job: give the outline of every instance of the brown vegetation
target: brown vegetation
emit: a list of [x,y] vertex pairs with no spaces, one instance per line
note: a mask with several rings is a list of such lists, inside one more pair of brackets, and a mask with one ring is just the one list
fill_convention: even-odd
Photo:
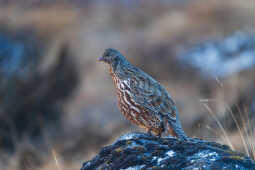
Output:
[[[97,58],[101,55],[105,48],[113,47],[120,50],[133,63],[147,72],[164,85],[176,101],[184,129],[189,136],[195,136],[228,144],[217,123],[219,121],[226,133],[234,149],[246,153],[246,147],[241,138],[240,132],[241,130],[245,142],[249,141],[247,145],[252,145],[254,137],[250,135],[253,129],[254,113],[250,110],[254,97],[254,68],[237,73],[218,79],[201,76],[200,72],[188,66],[183,66],[178,63],[178,51],[180,47],[187,49],[196,44],[211,39],[219,39],[236,31],[251,31],[255,23],[254,17],[255,5],[250,2],[243,3],[239,0],[228,2],[214,1],[203,3],[197,1],[182,4],[142,3],[138,7],[123,3],[112,4],[100,3],[71,3],[36,6],[25,6],[21,4],[1,7],[0,12],[0,28],[9,34],[26,30],[32,31],[24,35],[34,37],[33,41],[40,43],[35,47],[42,50],[42,59],[37,69],[39,74],[44,76],[38,84],[40,88],[28,102],[29,107],[36,106],[41,93],[45,96],[44,100],[48,107],[60,107],[57,113],[59,120],[57,127],[45,120],[40,140],[25,135],[16,142],[10,159],[10,153],[0,155],[1,159],[0,166],[9,169],[27,169],[38,166],[42,169],[71,169],[79,169],[83,161],[90,158],[103,146],[112,141],[118,136],[128,131],[134,131],[138,130],[127,121],[120,113],[117,107],[115,93],[112,82],[104,64],[97,63]],[[70,78],[72,67],[77,78],[77,87],[74,80]],[[74,85],[66,95],[65,90],[67,85]],[[68,55],[67,60],[60,58],[64,54]],[[25,100],[22,96],[23,89],[18,100]],[[40,113],[41,109],[36,107],[36,114]],[[28,89],[26,94],[34,90]],[[17,109],[15,103],[11,106]],[[235,126],[240,124],[240,129]],[[32,118],[33,114],[27,118]]]

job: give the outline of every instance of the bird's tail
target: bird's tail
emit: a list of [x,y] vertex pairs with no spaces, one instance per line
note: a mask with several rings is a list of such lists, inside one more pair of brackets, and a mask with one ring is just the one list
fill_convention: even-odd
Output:
[[185,133],[182,128],[177,125],[173,125],[172,123],[171,127],[168,127],[167,131],[170,135],[174,136],[183,141],[187,141],[188,139],[188,137]]
[[183,141],[185,140],[186,142],[188,139],[188,137],[184,131],[179,120],[177,119],[174,121],[170,119],[170,121],[168,118],[167,125],[168,123],[167,127],[167,131],[170,135],[174,136]]

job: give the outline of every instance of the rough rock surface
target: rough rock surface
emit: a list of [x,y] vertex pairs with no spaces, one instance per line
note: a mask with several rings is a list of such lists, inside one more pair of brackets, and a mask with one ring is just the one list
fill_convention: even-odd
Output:
[[112,145],[104,147],[96,157],[91,160],[84,163],[81,170],[96,169],[167,169],[183,169],[187,170],[196,169],[255,169],[255,163],[251,159],[233,151],[227,146],[207,141],[196,139],[187,142],[183,142],[171,137],[160,138],[141,133],[130,133],[121,137]]

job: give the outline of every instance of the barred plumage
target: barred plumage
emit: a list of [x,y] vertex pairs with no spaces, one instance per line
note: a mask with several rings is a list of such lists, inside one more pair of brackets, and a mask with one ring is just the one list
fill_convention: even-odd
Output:
[[182,129],[181,124],[178,117],[178,113],[174,101],[170,97],[165,88],[150,76],[138,68],[130,64],[122,54],[116,50],[111,48],[106,50],[100,60],[105,62],[110,65],[110,73],[114,82],[115,86],[117,90],[118,101],[118,105],[122,113],[128,120],[142,128],[145,128],[148,133],[152,132],[160,136],[165,130],[173,136],[186,141],[187,137]]

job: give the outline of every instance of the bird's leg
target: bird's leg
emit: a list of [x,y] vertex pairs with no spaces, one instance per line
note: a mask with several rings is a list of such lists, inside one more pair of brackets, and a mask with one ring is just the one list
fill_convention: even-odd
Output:
[[164,122],[165,121],[161,121],[160,125],[160,129],[158,133],[155,135],[160,138],[161,137],[163,132],[165,131]]
[[147,127],[146,132],[149,136],[152,136],[151,129],[152,128],[148,128]]
[[162,132],[160,132],[155,135],[160,138],[162,134]]
[[168,122],[166,117],[163,117],[163,121],[162,122],[165,134],[166,133],[168,133],[167,129],[168,131]]
[[174,130],[170,123],[168,121],[166,117],[164,117],[165,130],[167,133],[169,135],[173,137],[176,137],[177,139],[177,135]]

